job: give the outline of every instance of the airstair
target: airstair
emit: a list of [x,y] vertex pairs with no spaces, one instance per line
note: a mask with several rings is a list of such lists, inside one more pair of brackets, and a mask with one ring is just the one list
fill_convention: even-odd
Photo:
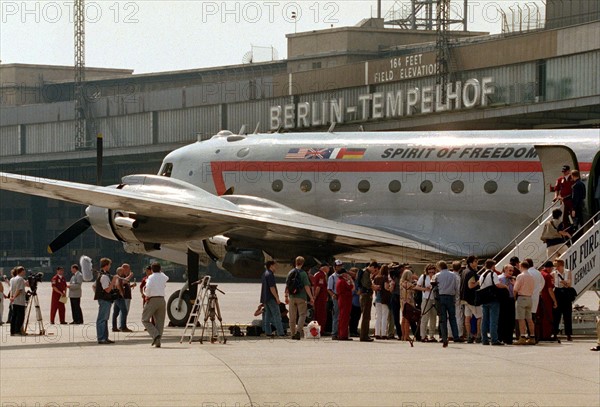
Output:
[[[585,309],[577,306],[577,300],[588,290],[593,289],[600,300],[599,290],[600,278],[600,211],[593,216],[574,235],[574,241],[564,254],[557,258],[565,260],[565,268],[572,271],[573,285],[577,293],[574,304],[573,317],[573,326],[574,332],[590,334],[594,333],[596,328],[596,318],[600,316],[600,309],[595,307],[591,309]],[[505,256],[498,261],[499,268],[508,263],[511,257],[517,256],[522,260],[526,258],[532,258],[536,267],[540,266],[548,260],[546,248],[540,239],[544,223],[551,217],[547,214],[554,208],[550,207],[541,214],[520,236],[526,236],[519,241],[518,237],[506,247],[503,251],[515,245]],[[544,219],[538,225],[538,220]],[[558,247],[557,252],[562,248]]]
[[[535,265],[541,264],[547,257],[546,245],[541,240],[541,236],[546,222],[551,219],[553,210],[560,207],[560,203],[557,201],[548,207],[507,244],[494,258],[498,264],[497,268],[500,269],[505,265],[509,263],[510,258],[517,256],[521,260],[528,258],[533,259]],[[505,256],[501,257],[504,252]]]
[[[562,256],[557,257],[565,261],[565,267],[573,272],[573,286],[578,293],[577,298],[593,286],[600,277],[600,212],[596,212],[574,235],[576,239]],[[552,218],[549,214],[555,206],[550,206],[510,243],[503,249],[501,253],[513,246],[498,262],[498,269],[509,263],[510,257],[517,256],[521,260],[528,258],[533,259],[535,267],[539,267],[548,260],[546,246],[540,239],[545,222]],[[563,247],[557,248],[557,252]]]

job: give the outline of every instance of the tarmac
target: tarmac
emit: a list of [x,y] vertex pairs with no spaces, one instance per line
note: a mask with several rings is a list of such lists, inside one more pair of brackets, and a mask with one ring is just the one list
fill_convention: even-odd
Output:
[[[86,325],[49,325],[49,283],[38,289],[46,335],[36,335],[38,327],[30,322],[28,337],[11,337],[8,325],[0,326],[0,407],[57,406],[192,406],[215,407],[244,406],[311,406],[315,407],[360,406],[447,407],[508,406],[515,407],[560,406],[600,406],[600,353],[588,351],[597,342],[592,336],[576,337],[573,342],[543,343],[536,346],[509,346],[495,347],[478,344],[451,343],[445,350],[440,343],[416,343],[412,349],[407,342],[391,340],[368,343],[334,341],[330,338],[294,340],[244,337],[231,337],[227,330],[227,343],[198,342],[200,330],[192,343],[179,343],[184,328],[166,327],[161,349],[150,347],[151,339],[140,324],[141,302],[138,297],[133,301],[128,324],[134,333],[111,333],[112,345],[97,345],[95,333],[96,304],[91,298],[91,289],[82,302]],[[260,284],[224,284],[219,286],[227,293],[220,300],[224,321],[229,324],[251,322],[259,291]],[[590,304],[598,301],[592,293],[587,293]],[[169,284],[170,293],[179,288],[179,284]],[[67,303],[67,322],[71,320]]]

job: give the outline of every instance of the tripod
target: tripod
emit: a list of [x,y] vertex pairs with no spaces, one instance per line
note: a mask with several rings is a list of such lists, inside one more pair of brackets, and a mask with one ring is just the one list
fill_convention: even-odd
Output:
[[[218,342],[225,344],[226,340],[223,328],[221,314],[216,291],[226,294],[224,292],[218,289],[216,284],[209,284],[208,288],[209,292],[208,297],[204,296],[207,300],[206,306],[201,307],[205,314],[204,319],[204,323],[202,326],[202,332],[200,342],[202,345],[204,338],[204,332],[207,325],[207,321],[211,319],[211,329],[210,342],[213,343]],[[215,320],[216,318],[219,322],[222,340],[219,339],[218,330]]]
[[29,292],[30,296],[29,301],[28,301],[25,314],[26,314],[25,324],[23,330],[26,334],[32,308],[35,307],[36,317],[36,322],[39,326],[39,335],[45,335],[45,330],[43,322],[42,314],[37,294],[34,290]]

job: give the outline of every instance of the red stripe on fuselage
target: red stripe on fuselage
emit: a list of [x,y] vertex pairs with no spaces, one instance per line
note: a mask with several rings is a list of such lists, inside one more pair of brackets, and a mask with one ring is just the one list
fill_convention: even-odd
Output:
[[495,173],[500,172],[519,173],[526,172],[530,173],[542,171],[541,163],[537,161],[406,161],[402,162],[392,161],[349,161],[317,160],[304,160],[302,161],[233,161],[211,162],[211,167],[214,184],[218,195],[222,195],[226,190],[223,173],[228,172],[305,172],[309,173],[322,172],[331,174],[335,172],[346,173],[395,173],[450,172],[471,173],[476,172]]

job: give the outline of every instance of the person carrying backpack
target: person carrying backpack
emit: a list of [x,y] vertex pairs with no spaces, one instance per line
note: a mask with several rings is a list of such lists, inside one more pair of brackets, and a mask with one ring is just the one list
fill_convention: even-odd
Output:
[[300,340],[304,333],[303,328],[307,313],[307,302],[310,298],[310,305],[314,303],[310,282],[307,273],[302,269],[305,259],[299,255],[295,260],[295,266],[288,274],[286,280],[285,301],[289,306],[290,332],[293,339]]

